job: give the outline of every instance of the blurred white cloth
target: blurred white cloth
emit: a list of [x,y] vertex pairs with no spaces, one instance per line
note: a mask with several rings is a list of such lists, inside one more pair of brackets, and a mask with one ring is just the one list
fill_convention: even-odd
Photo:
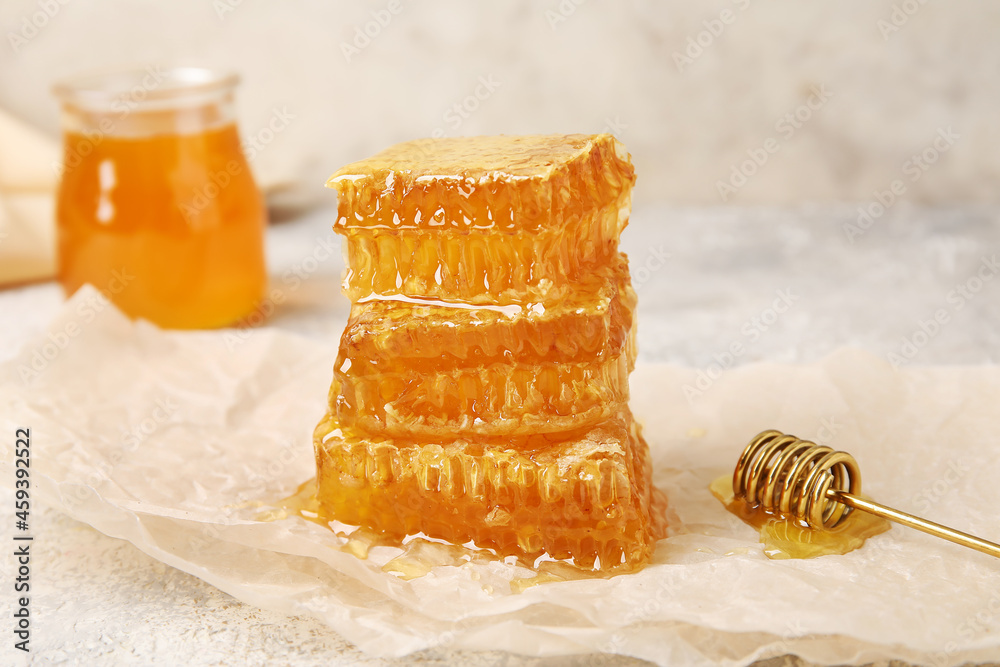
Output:
[[55,275],[55,192],[58,180],[57,168],[58,146],[54,141],[0,109],[0,286],[50,278]]

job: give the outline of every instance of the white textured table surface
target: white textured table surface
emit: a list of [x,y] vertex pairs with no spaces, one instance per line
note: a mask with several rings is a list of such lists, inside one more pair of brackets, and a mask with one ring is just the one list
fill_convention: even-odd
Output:
[[[1000,210],[963,208],[933,211],[897,208],[851,241],[844,225],[856,223],[856,207],[785,210],[647,208],[637,211],[623,241],[640,298],[640,361],[664,361],[701,368],[709,375],[756,360],[803,362],[817,360],[838,346],[854,346],[910,364],[987,364],[1000,360]],[[33,658],[36,664],[322,664],[627,665],[641,662],[609,655],[542,660],[497,653],[424,652],[399,661],[367,657],[311,618],[287,618],[247,606],[195,578],[157,562],[130,546],[52,511],[37,508],[33,516]],[[268,325],[330,340],[337,339],[347,318],[347,301],[338,291],[342,262],[338,239],[330,230],[333,212],[323,211],[271,228],[268,241],[273,286],[288,297]],[[0,360],[7,359],[41,332],[63,300],[58,287],[50,283],[0,291]],[[12,558],[0,558],[0,578],[12,581]],[[22,660],[6,641],[0,648],[0,661]],[[3,487],[0,506],[12,507],[12,492]],[[744,352],[726,356],[736,342]],[[9,609],[12,592],[2,602]]]

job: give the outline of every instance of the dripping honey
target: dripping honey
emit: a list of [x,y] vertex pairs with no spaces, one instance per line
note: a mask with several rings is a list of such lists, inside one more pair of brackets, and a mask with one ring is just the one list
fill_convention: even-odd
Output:
[[793,518],[788,518],[757,508],[748,506],[734,497],[732,475],[717,478],[710,486],[710,492],[732,513],[749,525],[759,530],[765,554],[771,559],[812,558],[827,555],[842,555],[860,548],[867,539],[887,531],[891,526],[890,522],[865,512],[853,512],[836,528],[829,530],[816,530],[801,524]]

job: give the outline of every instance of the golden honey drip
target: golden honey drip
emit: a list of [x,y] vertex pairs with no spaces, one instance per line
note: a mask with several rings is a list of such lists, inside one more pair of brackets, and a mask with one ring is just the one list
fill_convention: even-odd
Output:
[[633,171],[624,148],[609,135],[550,137],[488,137],[407,142],[341,170],[329,181],[339,194],[339,216],[335,229],[347,237],[348,270],[344,287],[353,304],[336,363],[327,414],[315,431],[319,504],[325,516],[396,538],[420,533],[459,544],[468,543],[529,562],[544,555],[595,571],[623,571],[645,564],[662,529],[662,500],[650,483],[649,451],[628,408],[628,375],[635,365],[635,296],[617,238],[627,222]]
[[842,555],[860,548],[866,540],[890,529],[891,523],[886,520],[864,512],[852,512],[838,527],[827,530],[817,530],[804,525],[797,520],[766,511],[759,507],[751,507],[734,497],[732,475],[726,475],[715,480],[710,486],[710,491],[732,513],[749,525],[759,530],[765,554],[770,559],[813,558],[826,555]]

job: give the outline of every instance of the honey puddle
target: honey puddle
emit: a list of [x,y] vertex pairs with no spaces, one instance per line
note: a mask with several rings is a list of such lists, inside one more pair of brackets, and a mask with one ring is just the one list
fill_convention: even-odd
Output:
[[861,547],[867,539],[887,531],[892,526],[889,521],[862,511],[853,511],[836,529],[820,531],[802,525],[793,519],[787,519],[758,508],[749,508],[744,503],[735,501],[732,485],[732,474],[714,480],[709,488],[713,495],[732,513],[752,527],[759,529],[765,555],[771,559],[803,559],[829,555],[840,555],[848,553]]
[[[367,559],[371,548],[382,546],[402,549],[403,553],[391,559],[380,569],[403,580],[410,580],[429,574],[433,568],[441,566],[466,567],[499,562],[532,570],[532,576],[514,577],[509,581],[511,593],[519,593],[538,584],[592,578],[606,578],[618,573],[586,570],[566,561],[546,560],[544,556],[531,563],[511,555],[501,559],[493,550],[478,547],[472,543],[457,545],[423,535],[409,535],[401,540],[379,534],[367,529],[334,522],[323,515],[316,496],[317,481],[313,478],[299,486],[295,494],[273,504],[277,507],[258,514],[255,519],[259,521],[275,521],[296,516],[325,527],[347,540],[339,549],[360,559]],[[492,586],[483,583],[483,589],[488,595],[494,592]],[[472,568],[471,578],[476,581],[479,577],[478,572]]]

